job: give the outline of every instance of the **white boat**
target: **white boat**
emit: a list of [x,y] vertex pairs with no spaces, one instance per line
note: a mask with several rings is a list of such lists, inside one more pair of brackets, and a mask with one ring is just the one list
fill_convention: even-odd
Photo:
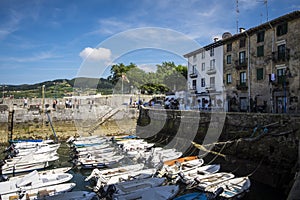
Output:
[[56,155],[58,154],[52,154],[46,153],[44,154],[29,154],[24,156],[20,156],[9,159],[6,159],[5,161],[7,166],[12,165],[19,164],[38,163],[47,161],[49,162],[54,161],[59,159],[60,158]]
[[75,152],[78,157],[81,157],[88,154],[100,154],[110,152],[112,152],[116,149],[112,147],[108,147],[110,148],[105,148],[97,150],[93,150],[79,151]]
[[17,157],[5,160],[5,164],[2,166],[3,174],[26,172],[35,170],[44,169],[48,167],[49,166],[49,162],[54,161],[59,159],[58,155],[52,154],[36,154],[38,155],[33,154],[29,154],[29,155]]
[[139,140],[130,140],[126,143],[120,143],[118,144],[122,151],[126,152],[135,151],[139,151],[141,150],[148,149],[154,146],[154,143],[149,143],[145,141]]
[[29,142],[21,142],[13,143],[14,147],[17,149],[24,149],[33,148],[41,146],[49,146],[47,145],[52,144],[55,142],[52,140],[41,140],[43,141]]
[[49,196],[46,196],[41,199],[42,200],[90,200],[94,198],[95,198],[96,195],[95,192],[81,191],[74,191],[70,192],[66,192]]
[[99,136],[84,136],[76,137],[76,138],[72,136],[65,142],[70,143],[71,143],[75,141],[82,141],[91,140],[99,138]]
[[107,182],[107,185],[116,184],[116,183],[130,180],[145,179],[152,177],[153,177],[157,170],[154,168],[148,168],[150,169],[145,169],[137,171],[133,171],[129,173],[124,173],[119,175],[108,177],[106,178]]
[[199,167],[197,167],[197,168],[185,171],[182,171],[182,173],[186,176],[193,177],[199,174],[200,175],[210,174],[217,173],[220,169],[220,165],[218,164],[213,164],[211,165],[206,165]]
[[80,162],[81,160],[92,159],[102,159],[110,157],[112,157],[117,153],[114,151],[109,151],[111,152],[107,152],[98,154],[94,153],[90,153],[80,156],[78,156],[78,161]]
[[20,149],[17,150],[18,152],[16,156],[24,156],[30,154],[43,154],[48,153],[50,154],[55,153],[60,146],[60,144],[49,144],[51,145],[38,146],[34,148]]
[[212,187],[221,183],[229,180],[234,178],[235,176],[234,174],[225,172],[221,172],[219,173],[210,174],[202,175],[197,175],[190,177],[185,176],[185,183],[186,183],[190,184],[186,187],[189,188],[194,188],[204,191],[208,188]]
[[180,157],[182,156],[182,152],[172,151],[173,152],[165,153],[155,153],[155,154],[148,157],[145,161],[145,162],[151,166],[156,166],[160,163],[171,159],[175,159]]
[[15,193],[22,189],[22,190],[35,189],[52,185],[54,185],[70,181],[72,179],[73,175],[66,173],[51,174],[44,175],[38,174],[38,172],[37,171],[33,171],[23,177],[14,179],[14,180],[3,182],[0,183],[0,195]]
[[4,165],[2,171],[3,174],[6,175],[18,173],[29,172],[36,170],[38,170],[45,169],[50,166],[48,161],[44,162],[34,163],[25,163],[9,165]]
[[[59,174],[68,172],[71,168],[72,167],[62,167],[60,168],[56,168],[47,170],[39,171],[38,170],[38,174],[43,175]],[[13,180],[24,177],[25,176],[27,175],[25,174],[21,174],[23,175],[19,175],[12,177],[10,177],[9,180]]]
[[109,177],[120,175],[126,173],[130,173],[132,172],[141,170],[144,166],[144,164],[133,164],[135,165],[130,165],[124,166],[108,169],[103,170],[95,169],[92,172],[85,180],[86,181],[90,180],[91,178],[95,177],[97,178],[101,176],[105,176],[107,178],[111,178]]
[[156,187],[162,185],[165,181],[167,179],[163,178],[149,178],[145,179],[141,179],[131,180],[123,182],[120,182],[113,185],[105,186],[106,184],[100,181],[98,181],[96,186],[93,190],[99,193],[101,191],[100,189],[104,186],[104,192],[106,189],[106,193],[112,188],[113,190],[112,199],[115,199],[122,195],[139,191],[144,190],[148,188],[151,188]]
[[81,148],[79,147],[75,148],[75,152],[81,152],[90,151],[101,150],[106,148],[110,146],[108,143],[105,143],[101,144],[88,147],[81,147]]
[[239,178],[234,178],[220,183],[206,188],[205,191],[210,192],[212,192],[216,190],[221,187],[223,188],[223,192],[220,195],[221,197],[229,199],[240,196],[241,195],[245,192],[248,191],[251,185],[251,183],[249,177],[237,177]]
[[121,140],[116,142],[117,145],[120,145],[133,144],[145,142],[145,140],[143,139],[127,139],[125,140]]
[[116,200],[137,200],[135,199],[144,200],[167,200],[172,199],[176,196],[179,191],[179,186],[175,185],[169,185],[165,186],[162,186],[144,189],[145,190],[141,190],[134,192],[122,195],[116,195],[118,196],[113,198]]
[[91,158],[93,159],[85,158],[87,159],[81,159],[76,161],[76,165],[86,169],[91,168],[102,168],[106,166],[108,166],[108,167],[118,162],[125,157],[123,156],[125,155],[114,155],[116,156],[101,158],[95,159]]
[[[132,156],[133,155],[134,155],[134,159],[137,160],[141,159],[146,160],[152,157],[158,156],[161,155],[169,155],[174,153],[178,151],[175,149],[164,149],[160,147],[154,147],[156,148],[151,148],[151,150],[137,151],[128,152],[127,154]],[[170,160],[173,158],[167,158],[164,160]]]
[[94,146],[98,145],[103,144],[108,141],[106,140],[108,139],[102,138],[96,138],[92,140],[88,140],[74,141],[72,144],[73,146],[78,147],[83,147]]
[[144,179],[148,178],[153,177],[157,170],[155,168],[152,168],[148,169],[135,169],[123,171],[118,171],[115,173],[100,173],[103,172],[97,169],[94,169],[90,176],[85,179],[85,181],[87,181],[94,177],[97,179],[97,182],[100,181],[105,184],[108,185],[114,184],[119,182],[126,181],[134,179]]
[[164,165],[162,169],[161,169],[159,173],[161,177],[162,176],[165,175],[170,178],[176,178],[178,173],[181,172],[183,173],[198,168],[203,165],[204,161],[203,159],[193,159],[195,160],[190,160],[180,163],[181,162],[176,162],[175,164],[171,166],[167,165]]
[[6,195],[1,195],[1,199],[4,200],[30,200],[43,199],[46,197],[63,193],[67,192],[72,190],[76,185],[75,183],[65,183],[61,184],[43,187],[35,189],[33,189],[21,190],[15,193],[5,194]]

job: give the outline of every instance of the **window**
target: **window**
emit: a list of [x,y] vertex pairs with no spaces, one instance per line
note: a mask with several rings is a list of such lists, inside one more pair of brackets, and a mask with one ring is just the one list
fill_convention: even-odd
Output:
[[192,74],[195,74],[196,72],[196,65],[193,65],[192,68]]
[[262,42],[264,41],[264,37],[265,31],[260,31],[262,32],[258,32],[257,35],[257,43]]
[[202,59],[206,58],[205,57],[205,52],[204,50],[201,54]]
[[192,80],[192,89],[195,90],[196,90],[196,86],[197,82],[196,80]]
[[246,72],[241,72],[240,75],[240,84],[242,85],[246,85]]
[[211,48],[210,51],[210,55],[211,57],[214,56],[214,48]]
[[215,59],[211,59],[213,60],[210,60],[210,68],[211,70],[215,69]]
[[247,39],[244,38],[240,39],[240,48],[241,48],[245,47],[246,41],[246,40]]
[[205,87],[205,78],[202,78],[201,81],[201,87]]
[[205,71],[205,63],[202,63],[201,70],[204,71]]
[[215,77],[210,77],[210,87],[213,88],[215,87]]
[[231,64],[231,55],[227,55],[226,59],[226,63],[229,64]]
[[239,64],[245,64],[246,62],[246,56],[245,58],[246,52],[244,51],[240,52],[239,53]]
[[231,52],[232,50],[232,43],[228,44],[227,45],[227,52]]
[[257,80],[263,80],[264,78],[264,69],[262,68],[257,68],[256,73],[257,71]]
[[193,62],[196,62],[197,60],[197,58],[195,54],[193,57]]
[[227,74],[226,77],[226,82],[227,84],[231,84],[232,82],[232,78],[231,74]]
[[288,24],[287,23],[283,23],[283,24],[278,25],[276,31],[277,36],[281,36],[287,33],[288,29]]
[[257,49],[257,57],[260,57],[264,56],[264,45],[260,45],[262,46],[258,46]]
[[285,44],[281,44],[283,45],[280,45],[276,48],[278,48],[278,60],[284,60],[286,56],[285,54],[286,52],[286,48]]
[[285,68],[280,68],[282,69],[277,69],[277,74],[278,82],[279,84],[283,84],[285,79]]

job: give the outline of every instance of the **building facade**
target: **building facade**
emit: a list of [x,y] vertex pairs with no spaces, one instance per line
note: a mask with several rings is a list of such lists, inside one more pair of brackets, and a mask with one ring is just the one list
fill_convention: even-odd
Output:
[[300,108],[299,100],[300,86],[299,75],[300,66],[299,49],[300,35],[300,12],[296,11],[245,31],[240,31],[240,33],[223,39],[223,43],[224,57],[223,61],[224,65],[224,73],[226,100],[229,111],[266,112],[277,113],[288,113],[299,112]]
[[291,113],[300,113],[300,23],[300,11],[296,11],[247,30],[241,29],[239,33],[232,35],[227,32],[223,34],[222,39],[197,50],[184,55],[188,60],[188,87],[190,94],[190,103],[193,108],[200,102],[200,107],[205,106],[202,102],[209,102],[208,105],[212,107],[223,107],[225,111],[250,112]]
[[197,50],[184,55],[188,60],[188,77],[189,101],[192,108],[203,109],[203,110],[214,109],[218,109],[223,108],[223,69],[223,49],[222,42],[216,39],[214,42],[204,47]]

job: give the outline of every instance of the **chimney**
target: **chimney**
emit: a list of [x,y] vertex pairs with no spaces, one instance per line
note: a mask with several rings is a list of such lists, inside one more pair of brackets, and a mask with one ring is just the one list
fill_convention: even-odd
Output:
[[243,27],[239,28],[239,32],[241,33],[245,31],[245,28],[241,28]]

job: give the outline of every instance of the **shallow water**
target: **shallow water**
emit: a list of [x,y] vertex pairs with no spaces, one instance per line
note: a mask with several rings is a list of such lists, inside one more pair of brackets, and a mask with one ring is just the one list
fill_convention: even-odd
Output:
[[[251,182],[250,192],[246,193],[245,196],[241,199],[246,200],[263,200],[267,199],[280,200],[286,199],[286,196],[280,191],[278,191],[271,187],[255,181],[250,178]],[[74,191],[81,190],[91,191],[91,186],[92,181],[86,182],[83,180],[90,174],[92,170],[81,169],[76,168],[76,167],[69,171],[73,176],[72,180],[70,181],[76,183],[76,187],[73,189]],[[70,150],[69,145],[68,147],[66,143],[62,143],[60,148],[58,150],[58,154],[60,155],[60,159],[59,160],[54,162],[52,168],[65,167],[69,166],[72,167],[72,163],[68,161],[70,161]],[[121,163],[116,164],[116,166],[120,165],[133,164],[132,160],[131,160],[127,158],[123,159]],[[180,194],[194,192],[196,191],[185,190],[183,187],[180,192]],[[1,146],[0,150],[2,151],[6,147]],[[2,159],[4,157],[4,153],[1,153],[1,157]]]

